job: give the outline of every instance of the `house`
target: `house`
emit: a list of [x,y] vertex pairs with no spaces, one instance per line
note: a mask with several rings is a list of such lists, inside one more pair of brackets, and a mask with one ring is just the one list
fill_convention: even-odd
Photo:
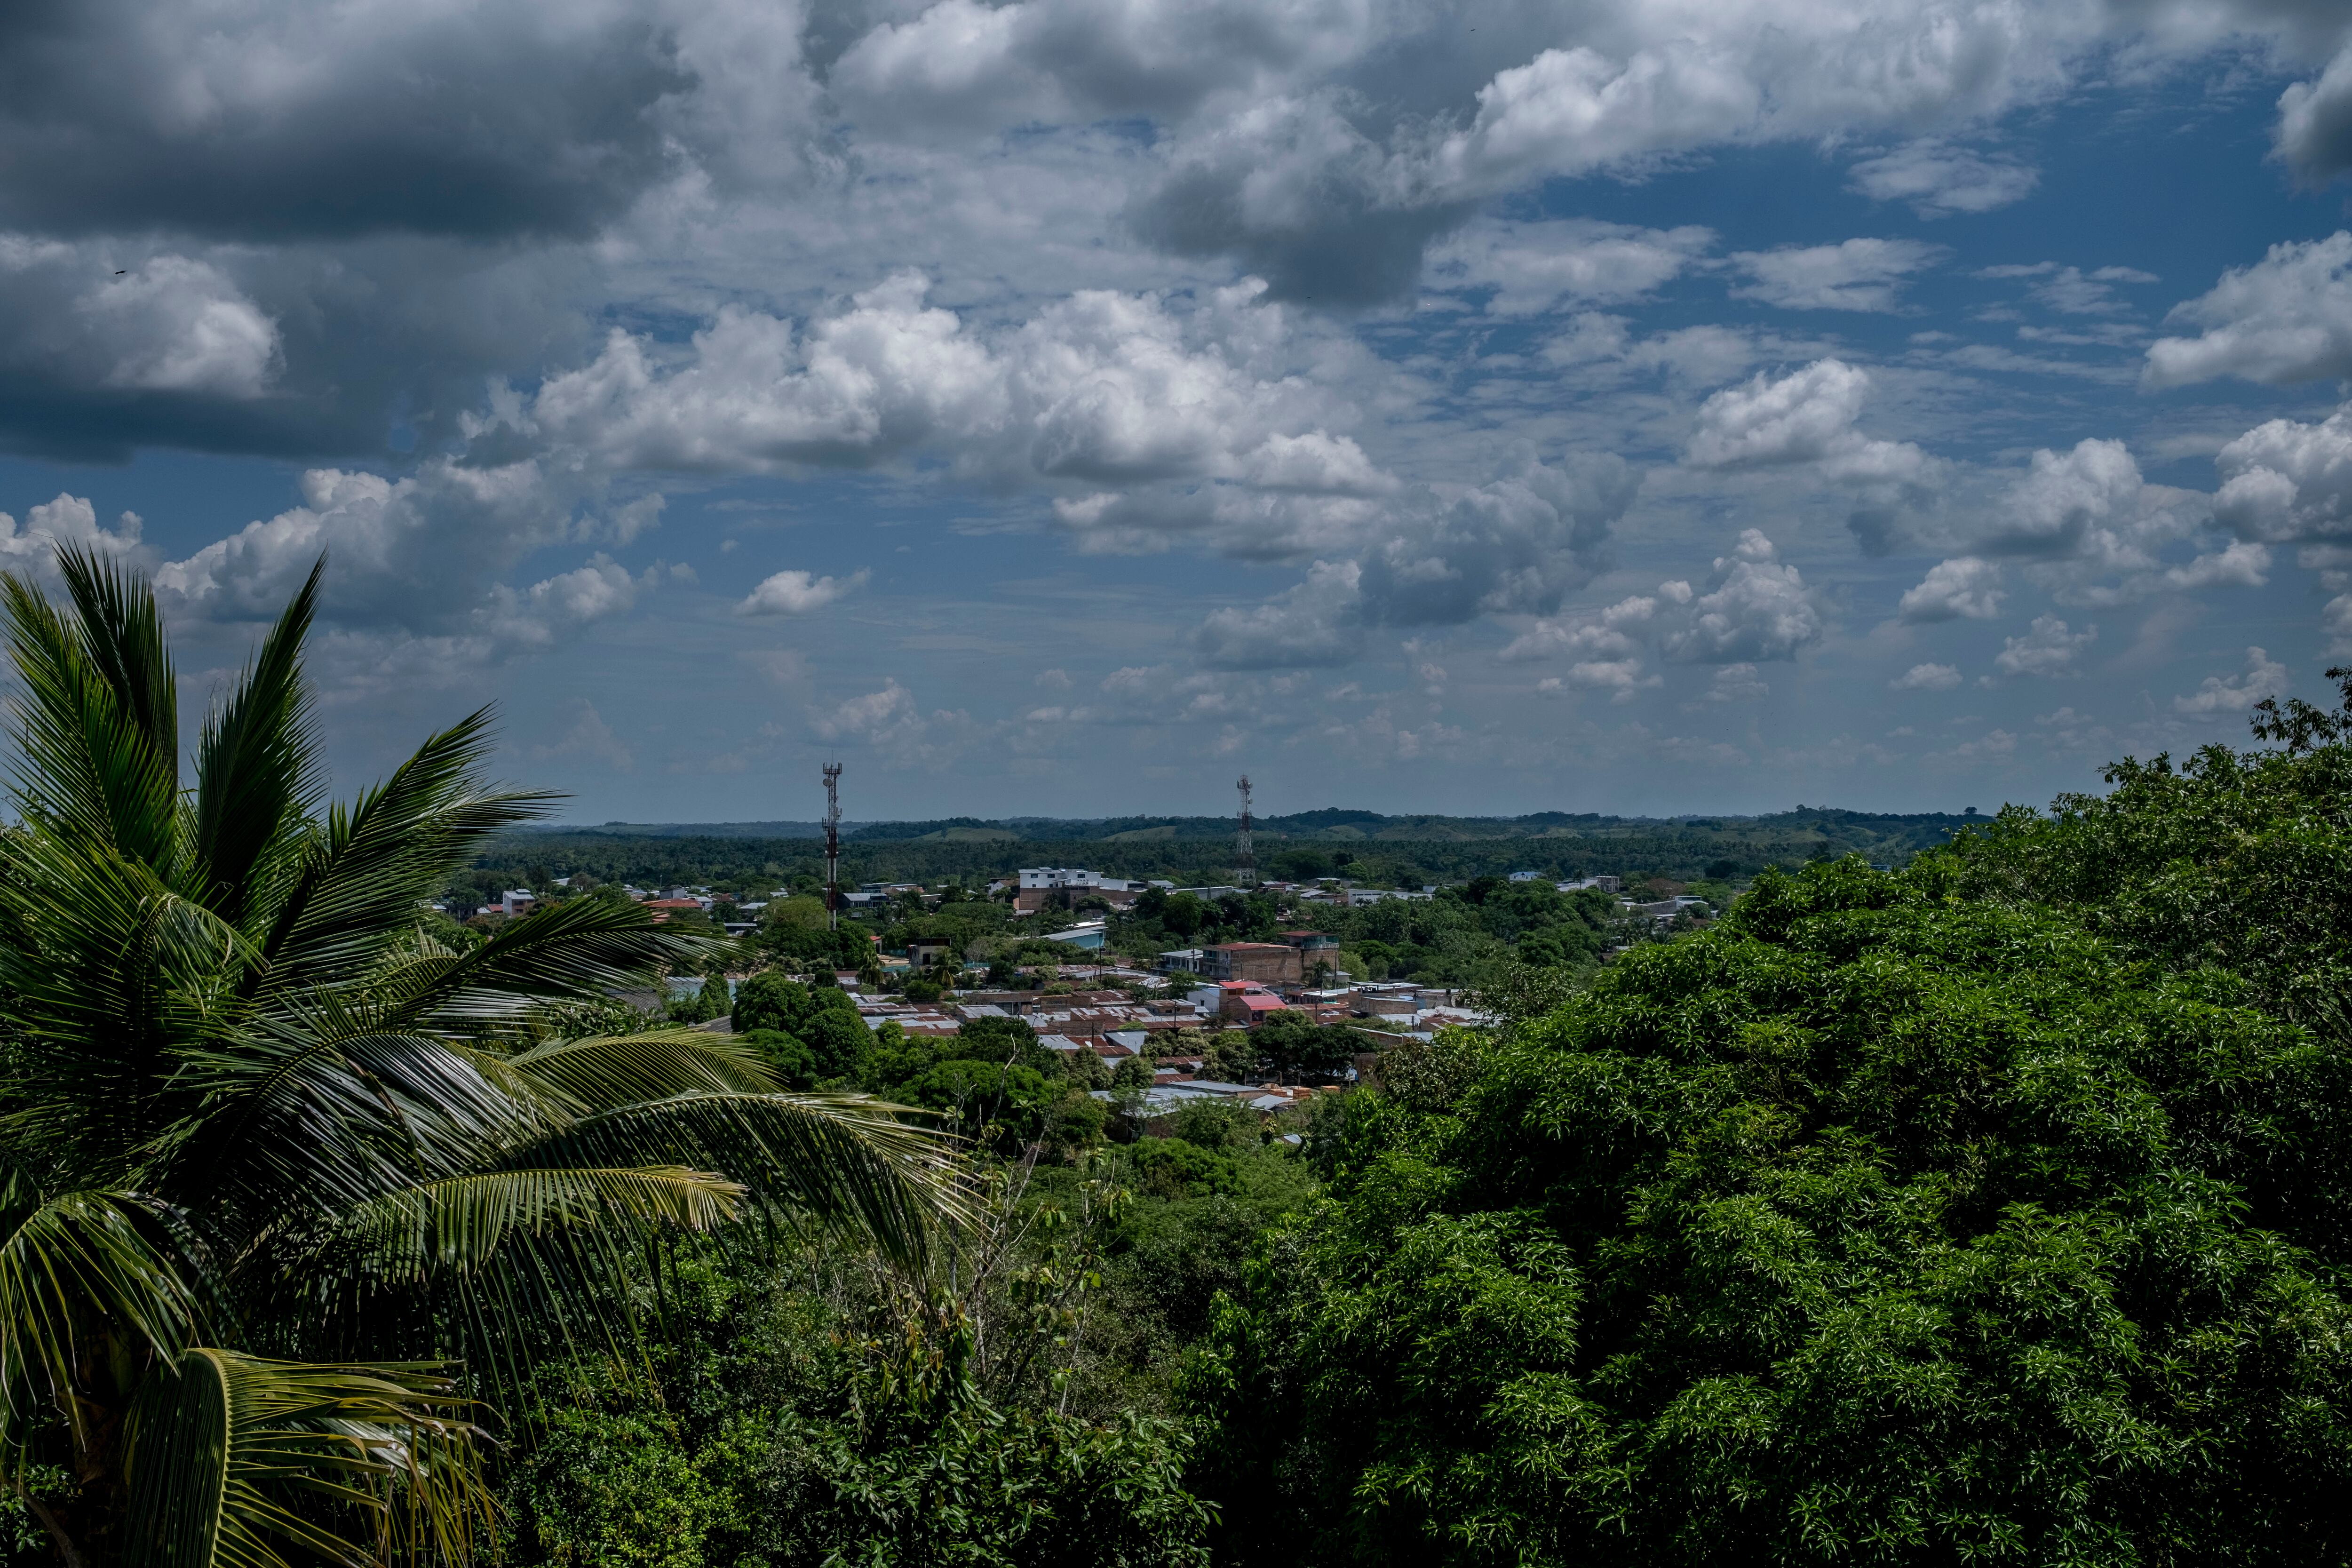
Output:
[[512,889],[502,892],[499,906],[504,914],[514,917],[529,913],[537,907],[539,901],[535,895],[527,889]]
[[1559,881],[1555,886],[1562,893],[1584,890],[1599,890],[1615,894],[1622,890],[1622,879],[1616,876],[1593,876],[1581,879]]
[[1068,944],[1080,950],[1097,951],[1103,947],[1106,938],[1106,926],[1101,921],[1078,923],[1061,931],[1045,933],[1045,940]]
[[1018,887],[1013,900],[1015,910],[1026,912],[1047,907],[1069,907],[1081,896],[1096,896],[1113,907],[1124,909],[1132,905],[1148,885],[1142,881],[1107,876],[1089,869],[1065,868],[1034,868],[1018,870]]
[[1396,889],[1349,888],[1347,891],[1347,901],[1352,907],[1359,907],[1388,900],[1424,901],[1433,898],[1433,889],[1417,892]]
[[1195,988],[1191,997],[1201,1010],[1226,1025],[1251,1028],[1287,1005],[1283,999],[1255,984],[1243,981],[1228,981]]
[[1155,965],[1162,973],[1196,973],[1200,972],[1202,956],[1202,950],[1193,948],[1164,952],[1159,954]]
[[1511,883],[1519,883],[1533,882],[1545,879],[1545,874],[1531,870],[1518,870],[1509,873],[1508,879]]
[[1266,984],[1298,984],[1304,980],[1304,956],[1300,949],[1284,943],[1235,942],[1217,944],[1202,949],[1202,960],[1197,972],[1205,979],[1215,982],[1245,981]]

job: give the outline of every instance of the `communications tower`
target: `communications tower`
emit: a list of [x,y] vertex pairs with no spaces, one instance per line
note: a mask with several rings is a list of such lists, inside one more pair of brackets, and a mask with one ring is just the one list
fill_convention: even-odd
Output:
[[838,875],[838,826],[840,816],[837,789],[842,765],[836,762],[824,765],[823,773],[827,798],[827,808],[824,819],[826,868],[825,892],[829,931],[837,930],[839,898]]
[[1252,787],[1250,779],[1245,774],[1236,783],[1240,799],[1239,827],[1237,838],[1236,863],[1237,879],[1244,888],[1255,888],[1257,881],[1252,837]]

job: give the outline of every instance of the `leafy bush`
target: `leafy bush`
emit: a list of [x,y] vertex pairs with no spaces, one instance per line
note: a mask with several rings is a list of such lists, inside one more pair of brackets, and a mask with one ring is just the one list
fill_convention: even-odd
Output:
[[1370,1101],[1346,1130],[1328,1205],[1269,1245],[1187,1375],[1188,1397],[1212,1426],[1195,1476],[1226,1508],[1228,1561],[1707,1563],[1971,1560],[2095,1563],[2332,1561],[2352,1549],[2352,1316],[2335,1281],[2352,1256],[2346,1155],[2352,1152],[2352,1060],[2308,1031],[2250,1004],[2267,993],[2225,973],[2159,968],[2062,913],[1961,900],[1965,856],[1886,877],[1853,860],[1764,879],[1720,931],[1627,954],[1580,997],[1489,1047],[1469,1074],[1423,1073],[1420,1096]]

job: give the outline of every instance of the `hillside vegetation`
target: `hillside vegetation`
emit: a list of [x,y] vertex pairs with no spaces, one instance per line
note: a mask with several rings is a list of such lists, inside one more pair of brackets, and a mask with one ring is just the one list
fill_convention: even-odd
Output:
[[[1320,811],[1259,820],[1255,832],[1261,874],[1296,879],[1334,874],[1377,885],[1405,885],[1531,870],[1559,878],[1644,873],[1680,880],[1750,875],[1774,865],[1792,867],[1851,853],[1889,865],[1945,843],[1978,818],[1950,814],[1892,816],[1801,808],[1768,816],[1662,820],[1551,813],[1510,819],[1382,816],[1370,812]],[[842,875],[845,881],[987,879],[1028,865],[1080,866],[1119,876],[1165,879],[1193,885],[1231,880],[1234,822],[1230,818],[1111,818],[1097,822],[950,820],[864,825],[845,835]],[[822,875],[821,844],[800,833],[763,837],[685,825],[658,829],[610,826],[516,833],[496,842],[479,865],[485,883],[525,879],[535,869],[640,884],[731,885]]]

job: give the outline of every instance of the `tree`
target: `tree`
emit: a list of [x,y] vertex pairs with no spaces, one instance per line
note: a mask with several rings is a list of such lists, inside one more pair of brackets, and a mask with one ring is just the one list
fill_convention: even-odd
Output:
[[22,826],[0,840],[0,1369],[10,1416],[0,1431],[0,1471],[18,1483],[48,1465],[67,1479],[26,1499],[67,1563],[264,1563],[297,1558],[464,1560],[484,1518],[473,1394],[497,1393],[548,1321],[593,1321],[625,1258],[667,1228],[709,1229],[761,1205],[853,1223],[911,1257],[947,1202],[932,1142],[857,1098],[783,1095],[757,1058],[719,1037],[668,1033],[572,1039],[552,1032],[563,1008],[704,955],[708,946],[653,928],[642,910],[588,898],[548,907],[461,951],[423,931],[417,910],[496,831],[541,814],[551,796],[487,792],[477,776],[491,743],[483,712],[430,739],[379,786],[326,810],[320,742],[300,658],[324,568],[316,568],[201,730],[192,789],[182,785],[176,678],[147,585],[99,558],[63,553],[68,608],[15,576],[0,581],[21,706],[14,804]]
[[[1491,1038],[1456,1030],[1401,1063],[1384,1096],[1355,1096],[1343,1133],[1318,1141],[1333,1199],[1272,1242],[1187,1377],[1194,1409],[1213,1420],[1198,1478],[1225,1507],[1225,1559],[1237,1562],[1714,1563],[2004,1560],[2087,1564],[2340,1562],[2352,1549],[2352,1310],[2342,1283],[2352,1258],[2352,1052],[2284,1015],[2303,992],[2179,955],[2158,963],[2062,908],[1966,892],[1990,868],[1967,850],[1883,876],[1853,858],[1766,877],[1713,931],[1626,953],[1565,1005]],[[2043,855],[2092,849],[2116,824],[2099,818],[2080,844],[2049,834]],[[2172,862],[2151,855],[2124,883],[2170,875]],[[2176,819],[2176,848],[2202,837]]]
[[765,928],[814,931],[828,930],[827,912],[823,900],[813,896],[798,895],[772,901],[761,911],[760,923]]
[[1167,895],[1158,912],[1160,922],[1171,934],[1180,937],[1188,937],[1197,932],[1213,918],[1212,908],[1196,895],[1187,892],[1178,892]]
[[773,971],[763,971],[738,984],[732,1005],[731,1019],[739,1034],[757,1030],[793,1031],[814,1005],[808,988]]
[[1294,1076],[1329,1079],[1344,1076],[1355,1055],[1366,1047],[1358,1032],[1343,1025],[1318,1025],[1304,1012],[1287,1009],[1275,1013],[1250,1036],[1251,1044],[1272,1069],[1286,1078]]
[[673,1024],[694,1025],[726,1016],[729,1006],[724,977],[712,976],[704,979],[692,992],[672,998],[666,1008],[666,1017]]

